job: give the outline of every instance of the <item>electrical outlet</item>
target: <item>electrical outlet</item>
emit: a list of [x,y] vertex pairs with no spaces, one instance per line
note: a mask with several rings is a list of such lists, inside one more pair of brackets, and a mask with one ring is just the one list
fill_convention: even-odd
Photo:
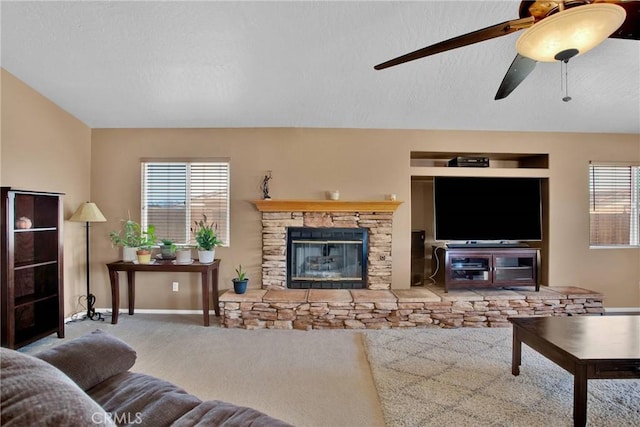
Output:
[[175,292],[178,292],[179,290],[179,282],[173,282],[172,284],[173,288],[171,289]]

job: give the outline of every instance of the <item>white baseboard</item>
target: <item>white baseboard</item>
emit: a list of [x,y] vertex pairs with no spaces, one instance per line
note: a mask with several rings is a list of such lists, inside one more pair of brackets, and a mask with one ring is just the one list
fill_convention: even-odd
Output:
[[611,307],[609,308],[605,307],[605,314],[609,314],[630,313],[635,313],[640,314],[640,307]]
[[[140,309],[136,308],[134,313],[155,314],[197,314],[202,315],[202,309],[193,310],[181,309]],[[96,308],[96,312],[100,312],[104,314],[111,314],[111,308]],[[121,314],[128,314],[128,308],[122,308],[117,311]],[[209,309],[210,314],[214,314],[216,312],[212,309]]]
[[[139,309],[135,308],[135,313],[148,314],[189,314],[202,315],[202,310],[165,309]],[[68,323],[72,321],[83,320],[86,318],[86,313],[82,312],[75,313],[70,316],[65,318],[63,322]],[[109,308],[95,308],[96,313],[100,313],[104,316],[111,316],[112,310]],[[119,309],[119,314],[124,315],[128,315],[128,308]],[[210,315],[215,315],[215,311],[211,308]]]

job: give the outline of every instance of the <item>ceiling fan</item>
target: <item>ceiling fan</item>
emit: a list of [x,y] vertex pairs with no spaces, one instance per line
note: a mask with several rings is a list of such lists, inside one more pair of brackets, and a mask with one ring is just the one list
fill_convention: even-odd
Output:
[[608,38],[640,40],[640,1],[632,0],[569,0],[565,1],[521,1],[519,8],[520,18],[504,22],[443,41],[420,49],[376,65],[375,69],[380,70],[439,53],[509,34],[521,30],[526,30],[517,41],[516,46],[517,53],[504,78],[495,96],[496,100],[505,98],[531,73],[538,61],[548,62],[561,61],[565,63],[574,56],[585,53]]

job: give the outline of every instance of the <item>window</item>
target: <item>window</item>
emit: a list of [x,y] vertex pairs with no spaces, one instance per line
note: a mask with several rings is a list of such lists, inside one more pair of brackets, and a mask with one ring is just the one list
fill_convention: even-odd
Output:
[[224,242],[222,246],[229,246],[229,174],[230,167],[228,159],[217,159],[213,160],[191,161],[142,160],[142,204],[141,225],[145,230],[150,223],[155,226],[157,239],[170,239],[177,244],[196,244],[191,230],[195,222],[201,220],[205,214],[208,221],[216,223],[218,236]]
[[589,171],[590,219],[590,247],[640,247],[640,233],[639,229],[640,215],[640,166],[632,165],[590,164]]

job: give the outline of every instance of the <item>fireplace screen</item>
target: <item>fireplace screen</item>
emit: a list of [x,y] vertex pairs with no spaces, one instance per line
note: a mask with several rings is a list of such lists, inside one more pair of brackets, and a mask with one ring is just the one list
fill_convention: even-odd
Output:
[[287,263],[287,287],[294,288],[349,289],[365,288],[367,233],[365,229],[318,228],[304,228],[289,228],[288,232]]

